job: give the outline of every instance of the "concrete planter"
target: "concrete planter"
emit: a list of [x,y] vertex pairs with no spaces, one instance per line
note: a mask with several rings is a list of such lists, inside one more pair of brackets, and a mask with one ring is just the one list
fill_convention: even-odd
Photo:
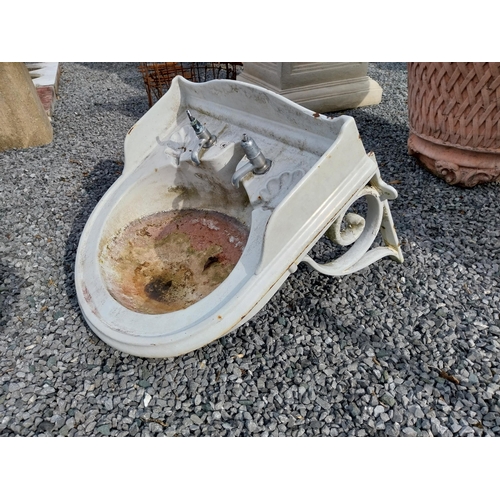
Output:
[[465,187],[472,187],[478,184],[500,180],[500,63],[408,63],[408,101],[410,128],[408,144],[409,154],[414,155],[430,171],[450,184]]

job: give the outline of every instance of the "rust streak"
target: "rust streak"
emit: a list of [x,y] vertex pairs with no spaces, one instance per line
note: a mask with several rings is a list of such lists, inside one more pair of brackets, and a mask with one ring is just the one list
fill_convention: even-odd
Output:
[[85,300],[88,304],[92,312],[96,317],[100,317],[100,314],[99,314],[95,305],[93,301],[90,293],[87,288],[85,284],[82,284],[82,292]]

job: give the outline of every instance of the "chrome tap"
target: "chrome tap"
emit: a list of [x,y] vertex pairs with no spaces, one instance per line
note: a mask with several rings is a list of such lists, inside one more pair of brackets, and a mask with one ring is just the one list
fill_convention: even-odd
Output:
[[207,149],[216,143],[217,137],[209,132],[206,127],[199,122],[196,118],[192,116],[190,110],[186,110],[191,125],[200,141],[196,149],[192,151],[191,159],[196,165],[200,165],[200,161],[199,157],[202,149]]
[[266,173],[272,165],[272,160],[266,159],[262,152],[253,139],[245,134],[243,134],[243,138],[240,143],[249,161],[249,162],[235,172],[232,178],[232,183],[235,187],[239,187],[240,182],[248,173],[252,172],[257,175],[260,175]]

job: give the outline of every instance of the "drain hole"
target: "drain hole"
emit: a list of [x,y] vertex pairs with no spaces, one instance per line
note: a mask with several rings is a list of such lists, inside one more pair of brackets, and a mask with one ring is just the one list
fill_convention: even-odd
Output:
[[204,271],[208,268],[215,263],[220,262],[220,258],[219,255],[214,255],[216,256],[210,256],[207,260],[204,266],[203,271]]
[[170,289],[172,285],[172,280],[169,280],[167,277],[162,276],[155,278],[144,287],[144,291],[149,298],[158,302],[167,302],[168,300],[167,294]]

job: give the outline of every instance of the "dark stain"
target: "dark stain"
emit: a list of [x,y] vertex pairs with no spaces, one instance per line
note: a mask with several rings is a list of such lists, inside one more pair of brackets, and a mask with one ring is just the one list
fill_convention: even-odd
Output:
[[144,288],[145,293],[149,298],[158,302],[169,302],[168,293],[172,285],[172,281],[168,275],[161,275],[152,279]]
[[214,264],[220,262],[220,256],[218,255],[214,255],[216,256],[211,256],[209,257],[204,265],[203,271],[204,271]]

